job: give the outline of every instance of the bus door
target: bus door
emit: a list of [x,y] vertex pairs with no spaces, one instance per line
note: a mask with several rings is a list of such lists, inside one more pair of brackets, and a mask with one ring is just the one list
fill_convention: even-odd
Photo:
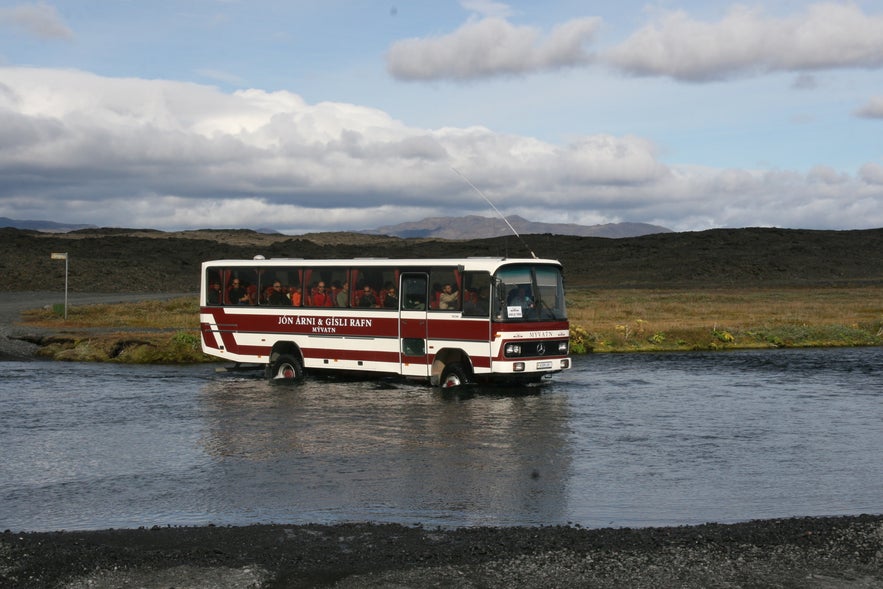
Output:
[[408,376],[428,377],[431,361],[427,354],[427,342],[428,324],[427,317],[428,295],[428,275],[424,273],[403,273],[400,277],[400,297],[399,326],[401,374]]

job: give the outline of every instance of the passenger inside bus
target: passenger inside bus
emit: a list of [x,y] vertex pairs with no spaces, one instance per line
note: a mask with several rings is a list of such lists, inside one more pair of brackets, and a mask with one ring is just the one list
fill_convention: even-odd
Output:
[[445,284],[439,297],[439,308],[447,310],[455,310],[459,308],[459,291],[453,290],[452,284]]
[[344,282],[337,291],[336,298],[336,302],[338,307],[347,307],[349,300],[349,282]]
[[230,304],[237,305],[241,305],[250,304],[249,294],[246,288],[238,278],[233,278],[232,285],[228,292],[228,300]]
[[219,283],[212,283],[207,293],[207,303],[210,305],[217,305],[221,304],[221,291]]
[[285,294],[279,281],[275,281],[271,291],[267,297],[267,304],[274,306],[287,306],[291,304],[291,302]]
[[377,306],[377,300],[375,296],[371,287],[367,285],[365,285],[359,299],[358,306],[364,308],[373,307]]
[[295,286],[290,288],[290,301],[292,306],[299,307],[302,305],[302,286]]
[[328,307],[333,306],[332,295],[326,291],[326,286],[324,282],[320,281],[316,286],[311,298],[311,306],[320,307]]
[[396,296],[396,292],[395,288],[390,287],[386,292],[383,303],[383,307],[385,308],[398,309],[398,299]]
[[480,289],[469,289],[465,296],[463,314],[469,316],[487,316],[489,309],[489,302],[488,289],[484,287]]

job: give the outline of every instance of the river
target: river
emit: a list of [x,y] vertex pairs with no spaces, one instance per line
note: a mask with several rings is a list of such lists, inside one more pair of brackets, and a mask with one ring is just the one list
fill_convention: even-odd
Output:
[[154,366],[45,362],[2,362],[0,373],[0,529],[43,531],[181,525],[374,521],[449,527],[569,524],[587,527],[641,527],[801,516],[883,513],[883,407],[882,348],[591,355],[574,358],[574,368],[541,387],[476,391],[454,396],[428,386],[388,381],[311,379],[294,386],[273,385],[254,373],[217,373],[214,366]]

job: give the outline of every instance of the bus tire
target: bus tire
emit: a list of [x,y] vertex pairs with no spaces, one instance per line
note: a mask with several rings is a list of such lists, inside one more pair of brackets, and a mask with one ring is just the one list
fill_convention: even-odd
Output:
[[304,369],[300,360],[293,356],[282,353],[271,366],[270,375],[272,380],[283,380],[298,381],[303,379],[304,375]]
[[453,363],[446,366],[443,371],[441,376],[440,383],[441,388],[452,388],[462,386],[468,384],[470,381],[468,373],[463,365],[459,363]]

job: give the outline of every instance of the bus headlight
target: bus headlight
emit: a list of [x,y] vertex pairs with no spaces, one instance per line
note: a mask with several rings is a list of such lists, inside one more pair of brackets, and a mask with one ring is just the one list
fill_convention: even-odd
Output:
[[513,371],[516,372],[523,372],[525,369],[525,363],[523,362],[517,362],[513,364]]
[[568,350],[568,342],[566,341],[561,341],[558,346],[558,350],[560,354],[567,354]]
[[521,345],[512,343],[510,343],[505,346],[504,352],[506,356],[520,356],[522,352]]

